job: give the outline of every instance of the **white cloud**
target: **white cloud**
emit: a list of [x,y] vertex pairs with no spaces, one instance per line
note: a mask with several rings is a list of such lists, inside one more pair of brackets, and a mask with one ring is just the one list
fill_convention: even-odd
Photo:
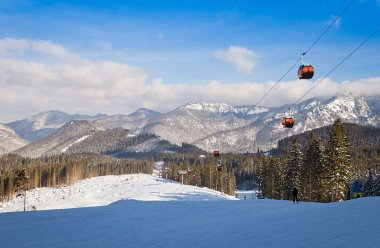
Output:
[[[0,121],[5,122],[15,120],[42,111],[56,109],[71,113],[82,113],[86,114],[105,113],[109,114],[122,113],[129,113],[140,107],[145,107],[160,111],[168,111],[186,103],[203,101],[214,102],[224,102],[232,105],[255,104],[258,100],[275,82],[268,82],[263,83],[255,82],[233,83],[224,84],[216,81],[199,84],[188,84],[184,83],[170,84],[165,83],[160,77],[149,81],[149,73],[145,70],[122,63],[111,61],[91,61],[71,52],[59,45],[44,41],[20,40],[7,40],[0,40],[0,95],[2,110],[0,114]],[[306,97],[321,96],[331,96],[335,94],[350,91],[357,95],[369,95],[380,94],[380,77],[352,81],[336,82],[326,79]],[[261,104],[265,106],[278,106],[295,101],[301,96],[312,86],[315,81],[296,80],[279,83]],[[45,60],[36,55],[49,55],[49,59]],[[34,56],[30,57],[26,54],[33,52]]]
[[252,51],[246,48],[237,46],[230,46],[228,49],[224,50],[219,50],[215,52],[214,56],[218,59],[226,63],[232,64],[240,73],[248,74],[252,73],[252,72],[256,65],[257,59],[258,56]]
[[16,56],[21,57],[26,56],[30,53],[37,53],[43,55],[51,56],[57,59],[67,60],[71,61],[75,61],[79,59],[79,56],[68,51],[63,47],[48,41],[39,41],[24,39],[18,39],[6,38],[0,40],[0,57],[14,57]]

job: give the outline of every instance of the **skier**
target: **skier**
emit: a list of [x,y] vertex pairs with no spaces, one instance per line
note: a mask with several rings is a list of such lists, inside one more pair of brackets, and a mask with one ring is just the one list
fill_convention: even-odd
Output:
[[362,196],[361,189],[361,185],[359,181],[355,181],[355,182],[353,186],[353,193],[354,193],[353,197],[354,199],[357,198],[361,198]]
[[298,195],[297,197],[298,193],[298,189],[295,187],[294,186],[292,193],[293,199],[293,203],[295,203],[295,200],[298,204]]
[[245,196],[247,195],[244,195],[244,199],[245,201],[247,197]]

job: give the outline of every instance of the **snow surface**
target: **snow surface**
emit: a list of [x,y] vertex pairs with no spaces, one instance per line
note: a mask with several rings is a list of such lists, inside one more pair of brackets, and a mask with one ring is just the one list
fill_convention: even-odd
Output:
[[[56,188],[39,188],[27,191],[27,200],[26,209],[31,210],[34,205],[37,210],[60,209],[85,207],[96,206],[103,206],[123,199],[146,201],[200,201],[233,200],[235,198],[207,188],[203,188],[187,185],[181,185],[177,182],[167,181],[157,176],[142,174],[131,174],[133,175],[110,176],[95,177],[79,181],[73,185]],[[0,203],[0,212],[6,212],[23,211],[23,197],[21,196],[8,202]]]
[[179,108],[202,111],[207,111],[219,113],[223,113],[232,112],[235,110],[233,106],[223,103],[215,103],[202,102],[198,103],[190,103],[185,105]]
[[[257,190],[237,190],[235,193],[235,195],[238,199],[243,200],[257,200],[261,195],[261,191]],[[244,199],[244,195],[246,198]]]
[[[91,135],[86,135],[82,137],[70,144],[61,150],[63,152],[61,153],[65,153],[72,145],[79,143],[83,141]],[[73,122],[69,123],[72,124],[72,123]]]
[[373,197],[329,204],[304,203],[294,204],[288,201],[263,200],[249,201],[206,201],[191,202],[185,201],[149,202],[125,200],[103,207],[83,208],[62,210],[10,213],[0,214],[0,234],[1,246],[6,248],[43,247],[53,248],[58,247],[82,248],[89,247],[95,248],[102,247],[163,247],[167,248],[176,247],[190,248],[209,247],[227,248],[236,247],[242,248],[249,247],[289,247],[293,248],[304,247],[322,248],[331,247],[359,248],[368,247],[380,247],[380,217],[379,213],[380,197]]

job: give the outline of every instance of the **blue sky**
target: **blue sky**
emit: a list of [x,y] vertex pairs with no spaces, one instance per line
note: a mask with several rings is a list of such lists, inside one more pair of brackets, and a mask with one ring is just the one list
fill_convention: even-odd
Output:
[[[248,82],[264,85],[268,82],[278,80],[287,69],[330,23],[349,1],[319,1],[315,4],[302,1],[129,1],[69,1],[65,3],[53,1],[15,1],[0,1],[0,39],[9,39],[35,41],[46,41],[61,47],[85,60],[95,61],[110,61],[138,68],[147,73],[146,84],[150,85],[156,79],[162,80],[166,86],[175,84],[200,85],[215,81],[221,84],[242,84]],[[339,21],[309,53],[307,59],[316,69],[315,78],[320,78],[380,25],[380,0],[357,0]],[[379,33],[329,78],[335,82],[380,77],[380,35]],[[253,62],[242,70],[229,56],[231,47],[240,48],[247,58],[240,63]],[[22,60],[38,62],[46,65],[51,63],[51,59],[31,51],[23,53]],[[215,97],[207,98],[200,97],[187,100],[224,101]],[[296,80],[296,69],[284,79],[290,81]],[[234,104],[250,104],[245,100],[229,103]],[[154,107],[158,105],[141,103],[142,107]],[[30,111],[38,111],[46,107],[42,105]],[[157,106],[161,110],[166,110],[170,106]],[[172,102],[171,107],[182,102]],[[12,58],[19,56],[13,52]],[[53,107],[62,108],[59,104]]]

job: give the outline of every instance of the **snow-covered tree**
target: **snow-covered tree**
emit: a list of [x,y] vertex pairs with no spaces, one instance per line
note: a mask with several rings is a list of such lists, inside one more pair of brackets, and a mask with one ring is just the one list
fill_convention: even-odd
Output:
[[380,194],[380,175],[375,175],[377,174],[371,171],[373,170],[369,170],[369,171],[364,184],[363,187],[363,196],[379,196]]
[[301,190],[303,193],[303,198],[308,201],[318,201],[322,192],[322,173],[324,168],[323,158],[320,143],[315,137],[312,131],[309,138],[307,150],[306,150],[303,164],[301,168]]
[[293,144],[290,150],[287,165],[285,169],[284,176],[284,199],[290,199],[291,197],[293,187],[300,189],[300,172],[303,160],[303,156],[301,148],[300,140],[296,139]]
[[349,144],[346,132],[344,128],[343,124],[339,118],[334,123],[332,129],[328,145],[328,156],[327,173],[324,179],[324,192],[326,192],[328,197],[326,200],[331,197],[331,201],[337,201],[346,199],[349,188],[349,183],[351,179],[351,175],[352,171],[349,150],[348,152]]

